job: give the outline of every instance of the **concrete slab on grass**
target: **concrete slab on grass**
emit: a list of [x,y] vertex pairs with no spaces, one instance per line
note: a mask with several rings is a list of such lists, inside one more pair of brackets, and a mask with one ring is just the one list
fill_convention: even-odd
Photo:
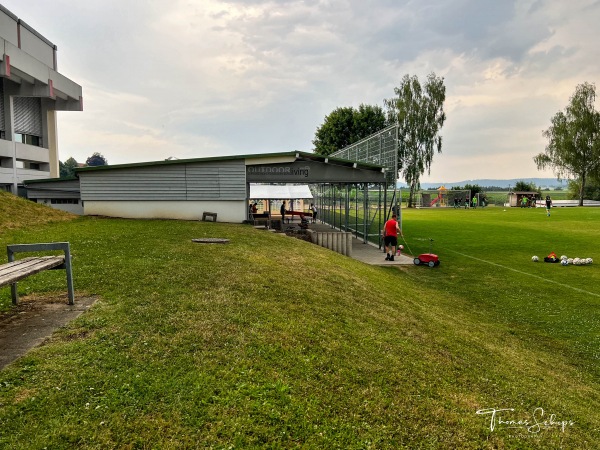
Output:
[[[363,243],[362,239],[353,238],[352,243],[352,258],[370,265],[388,266],[409,265],[414,265],[412,256],[403,254],[399,256],[395,256],[393,261],[386,261],[384,251],[373,244],[369,243]],[[321,223],[309,224],[309,228],[318,232],[336,231],[328,225]]]
[[407,265],[414,265],[412,256],[408,256],[404,254],[394,256],[394,261],[389,261],[385,260],[386,254],[383,249],[379,249],[375,246],[369,243],[365,243],[353,237],[352,258],[370,265],[388,266]]
[[0,316],[0,370],[17,359],[31,349],[43,343],[55,331],[88,310],[98,298],[94,296],[88,297],[75,297],[75,305],[68,305],[63,296],[50,299],[38,298],[34,299],[23,297],[17,306]]

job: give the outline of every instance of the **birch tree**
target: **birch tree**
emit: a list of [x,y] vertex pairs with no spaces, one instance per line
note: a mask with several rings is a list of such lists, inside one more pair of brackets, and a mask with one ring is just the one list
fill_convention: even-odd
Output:
[[542,133],[549,140],[544,152],[533,157],[538,169],[551,168],[559,179],[576,177],[579,187],[579,206],[583,205],[584,194],[586,185],[590,176],[600,177],[600,113],[594,109],[596,96],[595,85],[586,82],[577,86],[568,106],[562,111],[555,114],[551,121],[551,126]]
[[384,100],[384,104],[387,108],[388,119],[389,123],[397,123],[399,127],[398,138],[398,173],[403,177],[410,188],[408,206],[413,207],[415,193],[420,187],[420,178],[426,170],[429,174],[435,152],[442,153],[442,137],[440,133],[446,118],[444,110],[445,92],[444,79],[430,73],[423,87],[416,76],[404,75],[400,86],[394,89],[396,97]]

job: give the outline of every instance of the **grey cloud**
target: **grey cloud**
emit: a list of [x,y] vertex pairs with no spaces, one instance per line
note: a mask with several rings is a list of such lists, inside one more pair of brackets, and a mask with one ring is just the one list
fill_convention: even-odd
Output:
[[[586,28],[586,35],[577,36],[581,19],[599,17],[599,2],[573,0],[567,5],[561,0],[424,0],[269,0],[157,0],[145,2],[114,0],[56,0],[47,3],[34,0],[3,0],[3,4],[59,46],[59,70],[83,85],[85,110],[73,120],[79,131],[101,136],[102,145],[114,138],[113,148],[119,148],[121,138],[132,133],[127,153],[104,154],[112,162],[133,162],[144,158],[145,148],[136,144],[143,137],[156,132],[156,155],[162,142],[174,142],[174,147],[165,148],[165,156],[180,156],[172,150],[210,156],[211,152],[249,153],[311,148],[315,130],[329,112],[340,106],[357,106],[361,103],[382,104],[406,72],[421,77],[432,70],[446,77],[449,101],[455,102],[444,128],[444,152],[453,158],[520,153],[538,144],[545,121],[566,104],[569,95],[557,99],[549,94],[559,88],[573,92],[575,81],[598,82],[597,26]],[[61,133],[61,156],[101,144],[76,142]],[[69,123],[76,114],[67,113],[60,123]],[[498,107],[498,96],[513,98]],[[472,173],[457,178],[473,178]]]
[[413,4],[411,8],[398,8],[387,11],[394,19],[378,30],[369,41],[374,48],[381,47],[383,57],[407,61],[428,50],[444,48],[451,49],[455,52],[476,55],[481,58],[491,58],[500,57],[520,62],[530,49],[551,34],[549,27],[531,15],[522,17],[517,14],[514,1],[480,0],[465,0],[458,2],[442,2],[431,0]]

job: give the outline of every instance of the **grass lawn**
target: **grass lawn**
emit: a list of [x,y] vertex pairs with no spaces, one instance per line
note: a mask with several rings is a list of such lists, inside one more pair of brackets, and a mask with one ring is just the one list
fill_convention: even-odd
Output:
[[[81,295],[97,295],[101,298],[91,310],[56,333],[51,340],[0,372],[0,448],[42,448],[393,448],[596,448],[600,438],[600,386],[599,351],[600,259],[595,242],[600,232],[600,208],[556,208],[549,219],[543,209],[512,209],[494,208],[472,210],[435,209],[403,211],[404,232],[413,253],[427,252],[430,238],[442,262],[436,269],[412,266],[397,268],[371,267],[305,242],[239,225],[193,222],[81,218],[0,232],[0,243],[71,241],[76,291]],[[64,273],[59,271],[28,278],[19,284],[20,295],[64,292]],[[580,267],[531,262],[531,256],[551,253],[594,258],[597,263]],[[192,244],[191,238],[222,237],[232,240],[228,245]],[[0,309],[10,307],[10,289],[0,289]],[[513,409],[492,414],[476,414],[491,409]]]

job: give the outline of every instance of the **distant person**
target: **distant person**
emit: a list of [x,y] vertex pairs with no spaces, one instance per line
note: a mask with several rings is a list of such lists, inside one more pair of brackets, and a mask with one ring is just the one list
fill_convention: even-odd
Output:
[[299,225],[301,229],[308,229],[308,226],[309,222],[304,213],[300,213],[299,218],[300,216],[300,225]]
[[251,209],[252,213],[253,214],[257,214],[257,204],[255,201],[252,205]]
[[287,202],[283,201],[281,206],[280,208],[280,212],[282,219],[282,226],[285,220],[286,208],[286,203]]
[[458,197],[455,197],[454,200],[454,207],[455,209],[459,208],[459,201]]
[[475,195],[472,200],[472,204],[473,208],[476,208],[477,206],[477,198]]
[[547,195],[545,200],[547,216],[548,216],[549,218],[552,205],[552,201],[549,195]]
[[527,197],[523,196],[521,200],[521,208],[526,208],[527,206]]
[[396,252],[398,233],[402,236],[402,232],[399,225],[397,221],[397,215],[393,214],[391,219],[388,220],[384,225],[384,242],[386,253],[385,261],[394,261],[394,256]]
[[315,205],[311,203],[310,208],[310,209],[312,213],[312,223],[316,223],[316,220],[318,211]]
[[469,205],[469,197],[467,196],[466,195],[464,203],[465,209],[467,209]]

